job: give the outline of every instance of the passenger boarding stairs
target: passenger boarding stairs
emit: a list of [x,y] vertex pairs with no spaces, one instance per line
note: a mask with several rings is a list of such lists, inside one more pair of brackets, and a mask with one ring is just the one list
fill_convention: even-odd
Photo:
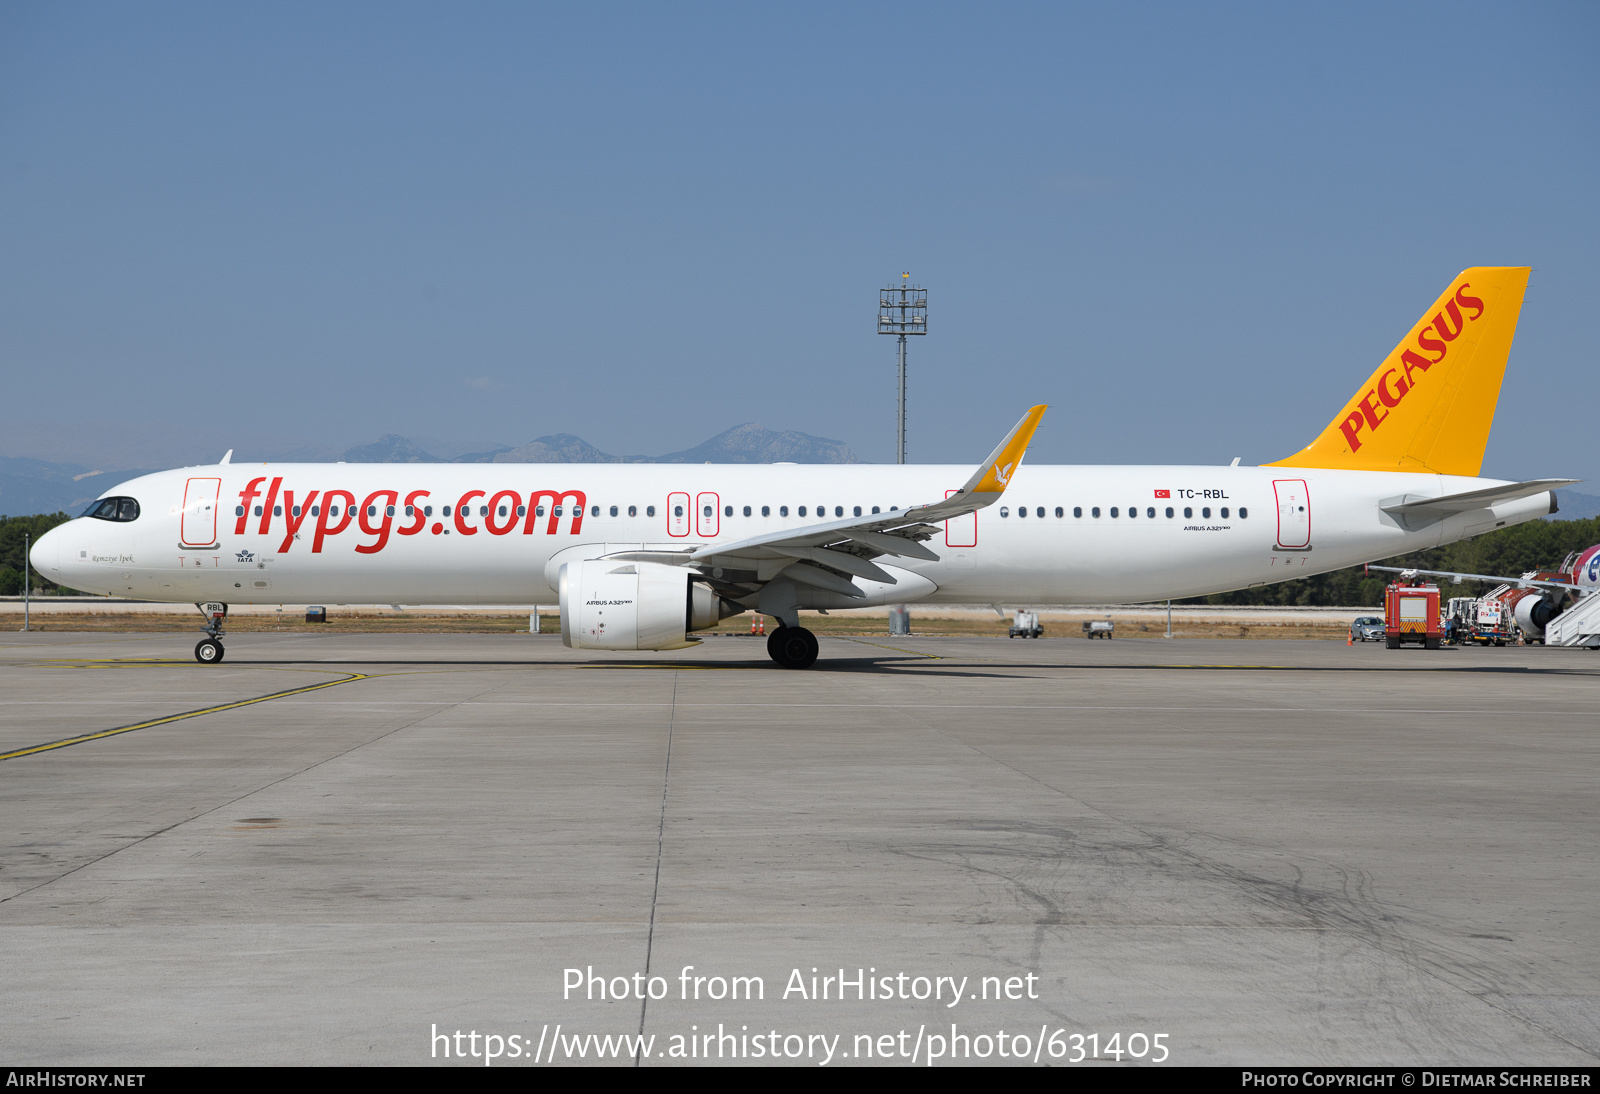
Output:
[[1586,646],[1592,648],[1600,648],[1600,592],[1590,592],[1585,594],[1574,604],[1553,618],[1545,628],[1544,637],[1546,646]]

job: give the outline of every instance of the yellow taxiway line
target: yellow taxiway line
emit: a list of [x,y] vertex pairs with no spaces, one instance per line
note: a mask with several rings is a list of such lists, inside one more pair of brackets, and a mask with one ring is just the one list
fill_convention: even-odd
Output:
[[369,674],[351,673],[338,679],[172,715],[32,746],[0,754],[0,761],[23,757],[152,727],[333,687],[353,681],[372,678]]

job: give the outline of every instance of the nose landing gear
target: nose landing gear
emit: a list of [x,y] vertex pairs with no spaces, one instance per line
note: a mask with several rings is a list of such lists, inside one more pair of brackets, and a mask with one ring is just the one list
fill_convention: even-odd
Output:
[[197,661],[202,664],[216,664],[223,660],[225,652],[221,639],[224,635],[223,626],[228,609],[226,604],[218,603],[195,604],[207,620],[204,630],[208,637],[202,640],[196,645],[194,653]]
[[802,669],[810,667],[818,659],[819,643],[813,633],[802,627],[780,626],[768,636],[767,649],[770,657],[781,667],[792,669]]

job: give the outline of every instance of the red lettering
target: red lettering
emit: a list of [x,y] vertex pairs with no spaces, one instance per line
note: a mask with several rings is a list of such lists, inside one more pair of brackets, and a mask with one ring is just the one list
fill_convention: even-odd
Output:
[[311,491],[302,504],[300,515],[295,515],[294,495],[292,491],[285,490],[284,495],[284,503],[286,507],[286,534],[278,549],[279,554],[288,552],[299,530],[315,501],[318,491]]
[[471,508],[467,504],[472,498],[485,496],[485,491],[478,490],[465,493],[459,500],[456,507],[454,518],[456,530],[463,535],[471,535],[476,534],[477,530],[464,524],[463,517],[469,514]]
[[[519,492],[504,489],[490,498],[485,526],[493,535],[505,535],[514,529],[518,520],[515,510],[520,498]],[[508,518],[503,526],[497,525],[496,518],[502,500],[510,503],[506,506]]]
[[398,535],[413,535],[418,533],[425,527],[427,519],[422,506],[417,502],[420,498],[429,496],[429,491],[423,490],[414,490],[405,497],[405,506],[413,511],[414,523],[408,526],[401,527],[396,529]]
[[[368,545],[357,545],[355,549],[358,553],[371,554],[381,551],[387,542],[393,522],[393,518],[388,509],[397,503],[398,493],[393,490],[378,490],[369,495],[363,503],[358,519],[360,528],[364,533],[378,537],[375,543]],[[382,515],[381,526],[374,528],[369,523],[369,516]],[[386,499],[380,507],[373,504],[378,499]]]
[[1387,411],[1380,411],[1371,404],[1375,392],[1370,390],[1360,401],[1360,406],[1365,415],[1368,426],[1372,430],[1376,430],[1381,422],[1388,416]]
[[[345,490],[329,490],[322,495],[324,504],[318,516],[313,546],[313,553],[321,553],[325,536],[339,534],[348,527],[353,517],[354,496]],[[328,522],[333,510],[340,507],[333,504],[336,498],[342,498],[344,502],[338,524],[330,526]]]
[[1402,355],[1402,361],[1404,365],[1406,374],[1406,380],[1409,385],[1414,385],[1416,381],[1412,370],[1419,369],[1426,373],[1432,363],[1414,351],[1407,349]]
[[1474,315],[1468,316],[1469,320],[1475,320],[1485,312],[1483,301],[1479,298],[1465,295],[1465,289],[1470,288],[1470,283],[1463,283],[1455,295],[1455,300],[1463,307],[1469,307],[1477,309]]
[[[1434,315],[1433,327],[1444,341],[1453,341],[1459,336],[1464,325],[1459,305],[1452,299],[1447,305],[1445,311]],[[1444,314],[1448,314],[1455,327],[1454,331],[1450,331],[1444,320]]]
[[1438,357],[1431,359],[1431,363],[1438,363],[1443,360],[1447,353],[1448,348],[1444,342],[1427,336],[1432,327],[1424,327],[1418,338],[1418,345],[1425,350],[1438,350]]
[[1340,426],[1349,443],[1351,453],[1358,451],[1361,445],[1356,436],[1366,422],[1360,412],[1352,412]]
[[1395,383],[1392,394],[1387,382],[1389,377],[1397,375],[1396,370],[1392,369],[1386,371],[1380,379],[1377,390],[1380,401],[1386,406],[1393,409],[1409,390],[1409,385],[1405,379],[1398,379]]
[[266,480],[264,476],[253,479],[240,494],[241,511],[236,521],[235,535],[240,535],[244,534],[252,500],[259,496],[258,486]]
[[274,477],[264,502],[263,511],[258,532],[263,535],[268,533],[275,503],[282,481],[282,477]]
[[570,498],[575,500],[571,530],[571,534],[579,534],[587,500],[584,492],[575,490],[560,492],[541,490],[532,493],[529,498],[527,519],[524,528],[524,534],[530,534],[534,529],[536,516],[538,512],[537,502],[545,498],[551,499],[551,511],[545,534],[556,534],[561,514],[558,510],[561,503]]

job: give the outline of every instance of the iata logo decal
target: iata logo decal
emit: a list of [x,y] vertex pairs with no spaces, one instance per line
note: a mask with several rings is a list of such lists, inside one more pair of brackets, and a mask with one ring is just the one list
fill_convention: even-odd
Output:
[[251,562],[254,558],[253,553],[247,550],[242,550],[236,554],[237,561],[244,563]]
[[[1401,355],[1404,376],[1399,369],[1388,369],[1380,376],[1376,386],[1364,394],[1357,404],[1359,409],[1352,412],[1340,426],[1353,454],[1362,446],[1357,434],[1362,430],[1376,431],[1389,416],[1389,409],[1395,408],[1425,375],[1431,366],[1441,363],[1449,353],[1449,344],[1460,336],[1467,322],[1474,322],[1485,313],[1482,299],[1465,294],[1470,283],[1463,283],[1443,310],[1417,333],[1415,348],[1407,347]],[[1463,317],[1462,308],[1473,309],[1473,314]],[[1381,406],[1374,405],[1374,398]]]

